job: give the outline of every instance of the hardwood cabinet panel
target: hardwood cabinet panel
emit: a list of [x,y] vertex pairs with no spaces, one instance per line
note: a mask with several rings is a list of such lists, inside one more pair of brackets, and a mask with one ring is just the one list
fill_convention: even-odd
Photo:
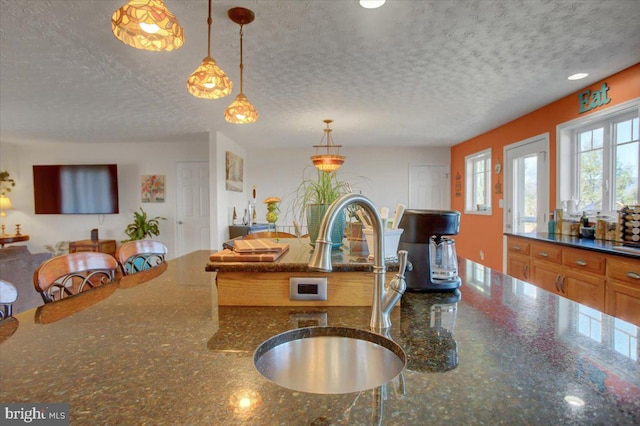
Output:
[[109,254],[115,257],[116,247],[116,240],[82,240],[78,241],[73,241],[69,243],[69,253],[84,252],[100,252]]
[[606,255],[601,253],[592,252],[585,250],[565,247],[562,250],[563,265],[577,270],[599,274],[604,276],[606,263]]
[[559,265],[547,262],[532,260],[531,263],[531,283],[532,283],[552,293],[566,296],[560,289],[559,282],[562,277],[562,267]]
[[613,280],[607,280],[606,293],[605,302],[606,300],[605,312],[609,315],[613,316],[634,324],[640,327],[640,286],[634,286]]
[[507,261],[507,274],[515,278],[526,281],[530,281],[530,275],[529,271],[530,267],[530,261],[529,256],[525,256],[517,254],[509,253]]
[[562,252],[563,250],[561,246],[556,245],[549,243],[531,242],[531,257],[534,259],[560,264],[562,263]]
[[605,277],[587,273],[566,267],[562,269],[564,277],[560,283],[560,288],[564,295],[575,302],[588,306],[603,312],[605,311]]
[[528,240],[520,238],[514,237],[508,237],[507,242],[507,251],[510,253],[525,255],[530,255],[530,245],[531,244]]

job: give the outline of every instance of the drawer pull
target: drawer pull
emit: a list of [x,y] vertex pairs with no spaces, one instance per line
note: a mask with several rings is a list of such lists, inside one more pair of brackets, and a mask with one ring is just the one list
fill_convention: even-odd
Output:
[[631,271],[626,273],[626,276],[633,279],[640,279],[640,274],[636,272]]
[[587,262],[583,260],[579,259],[575,261],[575,265],[576,264],[580,266],[587,266]]
[[558,287],[558,283],[560,276],[561,275],[556,275],[554,283],[555,287],[558,292],[560,292],[559,285]]
[[567,294],[566,293],[564,289],[564,285],[566,280],[566,276],[562,276],[560,282],[560,286],[559,284],[560,289],[563,294]]
[[513,250],[518,251],[522,250],[521,249],[520,246],[513,246]]
[[541,251],[539,252],[540,256],[544,257],[548,257],[549,256],[547,252],[545,251]]

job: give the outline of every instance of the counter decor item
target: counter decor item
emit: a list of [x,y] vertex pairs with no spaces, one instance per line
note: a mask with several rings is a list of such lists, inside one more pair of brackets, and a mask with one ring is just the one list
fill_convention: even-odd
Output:
[[[311,245],[314,246],[318,235],[320,225],[326,211],[331,203],[341,196],[350,192],[350,185],[345,181],[340,180],[335,172],[325,172],[308,167],[304,169],[302,182],[298,186],[294,194],[294,199],[292,203],[292,209],[294,217],[301,223],[306,219]],[[343,211],[337,219],[331,235],[332,247],[337,248],[341,246],[346,222],[346,216]],[[315,179],[312,174],[315,172]]]
[[620,235],[621,241],[631,245],[640,245],[640,205],[629,205],[624,207],[619,211]]

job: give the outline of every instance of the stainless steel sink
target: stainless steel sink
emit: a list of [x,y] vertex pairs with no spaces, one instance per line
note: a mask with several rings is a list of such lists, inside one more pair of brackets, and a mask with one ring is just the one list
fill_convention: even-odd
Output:
[[406,365],[407,359],[403,349],[395,342],[383,336],[368,331],[342,327],[308,327],[291,330],[274,336],[263,342],[254,352],[254,365],[263,376],[273,382],[288,389],[310,393],[327,394],[338,394],[356,392],[374,388],[383,385],[399,375]]

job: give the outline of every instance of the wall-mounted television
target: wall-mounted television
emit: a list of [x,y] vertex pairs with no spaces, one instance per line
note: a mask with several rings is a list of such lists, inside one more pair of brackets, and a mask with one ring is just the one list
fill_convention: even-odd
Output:
[[35,214],[119,214],[117,164],[83,164],[81,165],[33,165],[33,174],[35,210]]

